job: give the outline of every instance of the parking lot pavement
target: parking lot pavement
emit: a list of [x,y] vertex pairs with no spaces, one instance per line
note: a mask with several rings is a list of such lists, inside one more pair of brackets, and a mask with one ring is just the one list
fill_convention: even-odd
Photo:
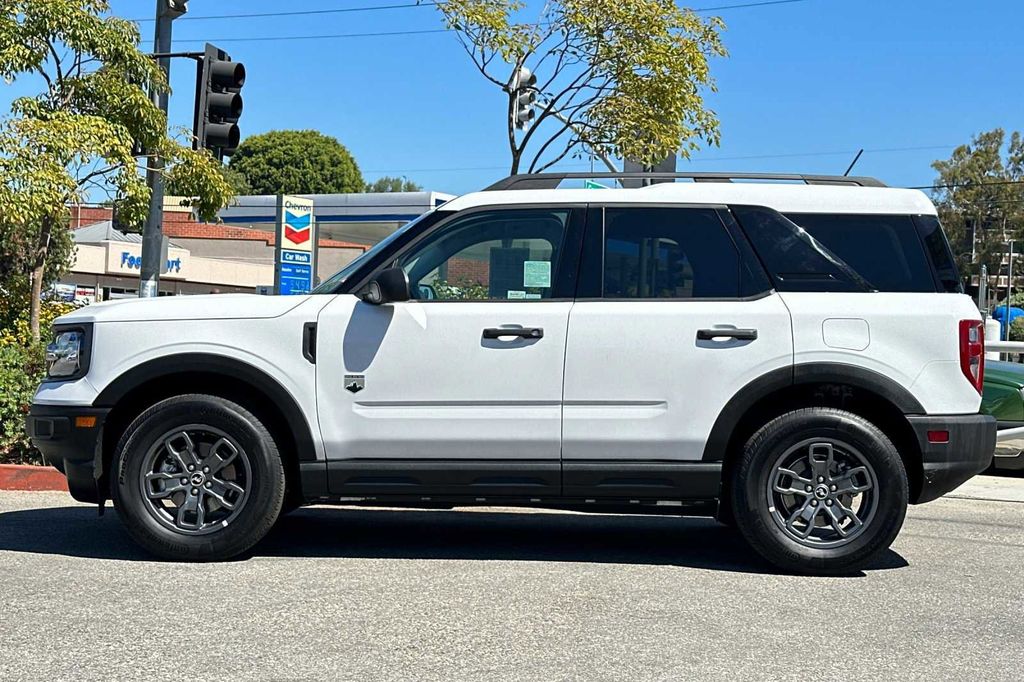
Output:
[[113,512],[98,520],[94,508],[72,503],[64,493],[0,493],[0,678],[307,679],[523,680],[538,679],[861,679],[871,676],[899,679],[1019,679],[1024,646],[1024,504],[952,497],[910,510],[905,529],[883,561],[856,577],[814,578],[780,575],[751,555],[736,533],[709,520],[526,512],[514,510],[426,511],[304,509],[287,518],[249,558],[222,564],[176,564],[153,561],[130,543]]

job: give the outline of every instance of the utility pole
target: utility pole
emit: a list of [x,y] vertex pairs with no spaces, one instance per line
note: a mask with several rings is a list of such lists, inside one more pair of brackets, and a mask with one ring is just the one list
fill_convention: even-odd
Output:
[[[143,230],[139,298],[157,297],[160,274],[163,268],[163,234],[162,227],[164,192],[163,159],[155,154],[147,156],[147,183],[151,192],[149,211]],[[169,84],[170,77],[170,59],[169,55],[172,41],[172,21],[187,12],[187,0],[156,0],[156,22],[154,40],[154,52]],[[168,91],[154,88],[151,94],[152,101],[166,115],[168,111]]]
[[1011,307],[1010,299],[1012,294],[1013,260],[1014,253],[1013,249],[1014,241],[1009,239],[1009,256],[1007,282],[1007,289],[1005,302],[1004,333],[1004,340],[1009,340],[1010,335],[1011,317],[1010,319]]

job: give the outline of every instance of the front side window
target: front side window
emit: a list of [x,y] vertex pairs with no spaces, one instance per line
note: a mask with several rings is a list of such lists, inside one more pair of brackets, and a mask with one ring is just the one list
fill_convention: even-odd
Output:
[[463,300],[475,301],[498,300],[540,300],[552,298],[560,254],[571,210],[563,208],[482,210],[455,220],[439,229],[398,259],[397,264],[408,273],[412,296],[417,299],[446,301]]
[[603,292],[604,298],[683,298],[732,298],[740,295],[741,267],[737,249],[714,209],[663,208],[659,207],[625,207],[605,209],[605,226]]

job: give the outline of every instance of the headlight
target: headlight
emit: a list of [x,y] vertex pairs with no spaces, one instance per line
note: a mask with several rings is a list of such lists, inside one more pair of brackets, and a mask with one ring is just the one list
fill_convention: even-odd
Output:
[[76,375],[82,368],[82,355],[85,335],[82,329],[58,332],[53,342],[47,346],[46,357],[47,375],[52,378],[64,378]]

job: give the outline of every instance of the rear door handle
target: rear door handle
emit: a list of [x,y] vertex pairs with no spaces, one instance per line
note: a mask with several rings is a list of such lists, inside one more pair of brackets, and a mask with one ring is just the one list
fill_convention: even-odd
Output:
[[517,337],[529,339],[538,339],[543,338],[544,334],[543,328],[527,328],[517,327],[515,328],[484,328],[483,333],[483,339],[498,339],[504,337]]
[[699,329],[697,332],[697,340],[713,340],[717,338],[732,338],[738,340],[746,340],[751,341],[759,338],[757,329],[718,328],[717,328],[713,329]]

